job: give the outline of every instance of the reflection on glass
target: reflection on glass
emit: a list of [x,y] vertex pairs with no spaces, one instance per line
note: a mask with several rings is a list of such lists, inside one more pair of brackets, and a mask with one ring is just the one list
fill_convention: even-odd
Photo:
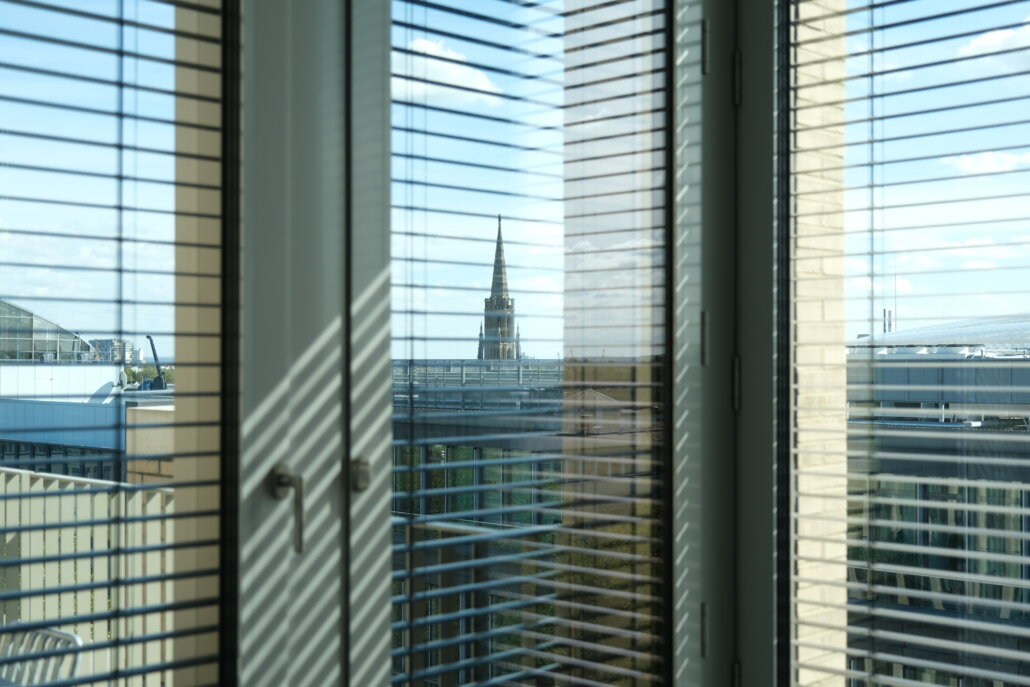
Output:
[[54,679],[64,684],[197,685],[216,681],[218,558],[220,242],[220,10],[216,1],[189,8],[143,0],[55,2],[0,3],[0,298],[0,644],[0,684],[35,684]]
[[662,606],[658,488],[663,394],[665,197],[664,180],[665,6],[661,0],[595,4],[573,0],[526,3],[454,0],[428,5],[397,0],[393,4],[393,124],[392,304],[394,407],[394,683],[402,684],[652,685],[659,679]]
[[825,684],[826,679],[846,679],[848,684],[1024,684],[1030,667],[1025,651],[1030,600],[1030,323],[1023,301],[1027,272],[1030,129],[1026,116],[1027,3],[852,3],[841,0],[798,2],[793,22],[793,195],[794,363],[795,367],[794,546],[795,677],[800,684]]

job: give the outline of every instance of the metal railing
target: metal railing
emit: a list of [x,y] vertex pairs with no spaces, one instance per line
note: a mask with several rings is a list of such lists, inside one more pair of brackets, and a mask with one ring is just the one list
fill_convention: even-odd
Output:
[[[82,639],[82,646],[59,650],[77,654],[78,677],[131,673],[110,682],[121,686],[155,684],[155,675],[131,675],[132,670],[172,659],[172,611],[166,610],[173,598],[174,490],[0,467],[0,636],[46,628],[73,633]],[[15,654],[0,657],[0,669],[32,660],[32,656]]]

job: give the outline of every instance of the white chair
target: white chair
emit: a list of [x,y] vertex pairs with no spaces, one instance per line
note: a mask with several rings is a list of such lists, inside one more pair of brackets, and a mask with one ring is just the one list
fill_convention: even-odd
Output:
[[[49,628],[22,629],[17,622],[0,628],[0,687],[38,685],[57,680],[74,677],[77,672],[80,652],[76,650],[82,646],[82,640],[76,634]],[[22,656],[27,658],[18,660]]]

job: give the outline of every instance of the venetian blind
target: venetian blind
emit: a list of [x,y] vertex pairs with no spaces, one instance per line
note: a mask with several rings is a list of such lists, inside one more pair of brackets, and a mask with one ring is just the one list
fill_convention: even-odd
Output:
[[668,7],[660,0],[514,2],[508,0],[393,1],[392,211],[393,503],[393,683],[407,685],[523,684],[644,685],[662,681],[665,621],[661,482],[665,455],[666,247],[666,51]]
[[0,517],[0,684],[203,685],[217,682],[219,554],[221,247],[222,10],[218,1],[97,0],[93,2],[8,0],[0,2]]
[[881,2],[789,1],[791,199],[792,359],[793,366],[792,541],[793,677],[796,684],[957,685],[1030,685],[1030,347],[1030,316],[1025,305],[1026,276],[1030,266],[1030,119],[1030,1],[890,0]]

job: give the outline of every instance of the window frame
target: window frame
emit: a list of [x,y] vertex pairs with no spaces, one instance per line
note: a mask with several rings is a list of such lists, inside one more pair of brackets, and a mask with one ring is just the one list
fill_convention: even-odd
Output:
[[[390,452],[390,365],[380,352],[389,314],[388,234],[374,229],[388,222],[389,4],[374,0],[314,0],[291,4],[273,0],[246,0],[239,15],[240,47],[240,206],[243,228],[240,246],[239,471],[236,492],[238,523],[233,578],[238,604],[232,617],[237,632],[234,644],[223,656],[223,684],[388,684],[390,665]],[[304,480],[305,551],[297,555],[289,542],[294,524],[293,494],[278,502],[271,496],[269,470],[279,460]]]
[[[669,379],[680,380],[691,365],[701,377],[671,384],[669,398],[676,399],[694,383],[701,383],[704,431],[695,475],[678,469],[696,457],[679,448],[684,429],[670,430],[665,548],[668,552],[665,580],[675,601],[667,605],[669,677],[679,682],[694,674],[708,685],[768,685],[770,675],[789,685],[788,551],[784,549],[789,500],[783,475],[789,448],[787,342],[789,305],[784,257],[786,181],[783,176],[785,55],[782,45],[788,1],[670,0],[668,68],[682,75],[679,59],[700,48],[703,134],[699,184],[694,171],[669,162],[677,177],[668,186],[669,201],[693,177],[701,206],[703,306],[685,321],[686,296],[676,290],[677,269],[687,259],[684,238],[690,231],[681,203],[668,203],[667,344],[676,352],[673,330],[682,323],[694,328],[697,344],[686,357],[670,356]],[[389,320],[388,232],[377,230],[389,221],[389,2],[352,0],[342,3],[346,107],[331,115],[347,133],[343,166],[346,178],[345,207],[340,228],[347,244],[339,265],[345,276],[346,307],[340,309],[347,349],[342,384],[348,391],[339,436],[344,447],[340,474],[347,533],[344,588],[347,592],[340,672],[364,684],[388,684],[390,663],[390,461],[389,392],[390,359],[388,346],[377,345]],[[700,90],[675,88],[671,78],[669,157],[692,139],[680,127]],[[237,480],[243,491],[223,494],[227,505],[237,498],[234,516],[252,517],[247,501],[261,488],[243,449]],[[223,685],[238,672],[237,644],[248,641],[246,624],[223,635]],[[359,461],[369,460],[370,488],[352,492],[352,468]],[[699,546],[685,559],[685,541],[675,536],[688,522],[700,533]],[[237,568],[224,588],[227,614],[241,597]],[[246,281],[241,295],[226,294],[226,306],[242,301],[243,324],[259,312],[246,298]],[[243,32],[269,2],[250,0],[242,11]],[[692,480],[696,502],[678,504],[671,499]],[[242,251],[265,250],[251,234]],[[238,566],[239,547],[222,553]],[[240,220],[226,207],[227,227]],[[225,418],[243,413],[227,403]],[[226,191],[241,181],[226,174]],[[241,330],[229,317],[225,331]],[[239,621],[246,597],[232,616]],[[242,377],[248,377],[244,345]],[[360,163],[363,174],[346,174]],[[226,364],[227,384],[235,366]],[[227,543],[236,531],[222,532]],[[240,527],[227,518],[225,528]],[[236,352],[224,351],[228,363]]]
[[790,686],[790,460],[791,434],[790,369],[789,174],[790,0],[738,0],[735,39],[740,61],[737,69],[736,148],[737,268],[736,339],[740,357],[740,411],[737,417],[736,528],[737,549],[736,646],[740,685],[756,687],[769,684]]
[[221,381],[220,414],[222,425],[219,437],[221,444],[219,497],[222,509],[219,525],[219,561],[222,571],[219,581],[220,617],[218,678],[220,684],[230,687],[238,686],[239,638],[239,592],[240,440],[240,350],[241,230],[241,92],[241,0],[222,0],[222,132],[221,203],[222,219],[221,284],[222,294],[221,325]]

